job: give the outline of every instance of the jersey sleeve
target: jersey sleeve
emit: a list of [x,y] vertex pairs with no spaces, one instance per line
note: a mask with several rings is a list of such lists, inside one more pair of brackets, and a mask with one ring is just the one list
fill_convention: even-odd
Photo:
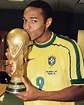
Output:
[[82,52],[80,48],[76,42],[74,40],[72,43],[73,47],[71,51],[70,52],[71,59],[70,62],[70,78],[71,84],[76,85],[84,85],[84,64]]

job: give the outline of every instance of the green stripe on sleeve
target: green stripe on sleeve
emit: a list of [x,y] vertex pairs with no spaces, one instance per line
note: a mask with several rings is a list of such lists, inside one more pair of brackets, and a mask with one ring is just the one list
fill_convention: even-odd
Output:
[[84,79],[73,79],[72,81],[71,79],[71,84],[84,84]]
[[[78,79],[82,79],[80,68],[80,57],[78,49],[76,43],[72,40],[68,38],[61,36],[57,36],[68,41],[71,43],[72,43],[73,46],[75,51],[76,57],[76,71],[77,77]],[[71,72],[73,72],[73,70],[71,71],[70,69],[70,75],[71,77]]]

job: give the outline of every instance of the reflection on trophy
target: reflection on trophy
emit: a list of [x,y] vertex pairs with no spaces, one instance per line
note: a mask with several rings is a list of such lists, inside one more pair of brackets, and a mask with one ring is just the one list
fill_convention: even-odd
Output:
[[25,67],[27,63],[25,59],[27,59],[27,57],[29,52],[28,48],[30,43],[30,41],[27,33],[24,29],[17,28],[13,29],[9,32],[7,36],[8,49],[7,53],[8,52],[9,59],[12,60],[13,64],[12,63],[13,69],[13,70],[12,74],[11,79],[6,90],[7,92],[14,93],[14,94],[20,92],[25,91],[26,89],[23,83],[22,82],[22,77],[24,74],[26,67]]

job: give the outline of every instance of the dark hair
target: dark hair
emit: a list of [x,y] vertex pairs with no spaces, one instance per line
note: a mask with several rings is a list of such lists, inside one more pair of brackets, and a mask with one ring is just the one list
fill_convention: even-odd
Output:
[[33,6],[31,7],[41,8],[43,12],[43,16],[45,21],[49,18],[52,17],[52,9],[50,5],[46,2],[41,0],[40,1],[38,0],[37,1],[33,1],[28,4],[27,7]]

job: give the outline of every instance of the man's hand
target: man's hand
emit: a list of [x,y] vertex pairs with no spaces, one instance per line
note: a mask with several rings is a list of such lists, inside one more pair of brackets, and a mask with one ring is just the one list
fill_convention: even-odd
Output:
[[33,86],[29,80],[26,80],[23,76],[22,80],[26,88],[26,91],[24,92],[17,93],[16,96],[21,99],[25,101],[33,101],[38,99],[38,92],[41,90],[39,90],[34,86]]

